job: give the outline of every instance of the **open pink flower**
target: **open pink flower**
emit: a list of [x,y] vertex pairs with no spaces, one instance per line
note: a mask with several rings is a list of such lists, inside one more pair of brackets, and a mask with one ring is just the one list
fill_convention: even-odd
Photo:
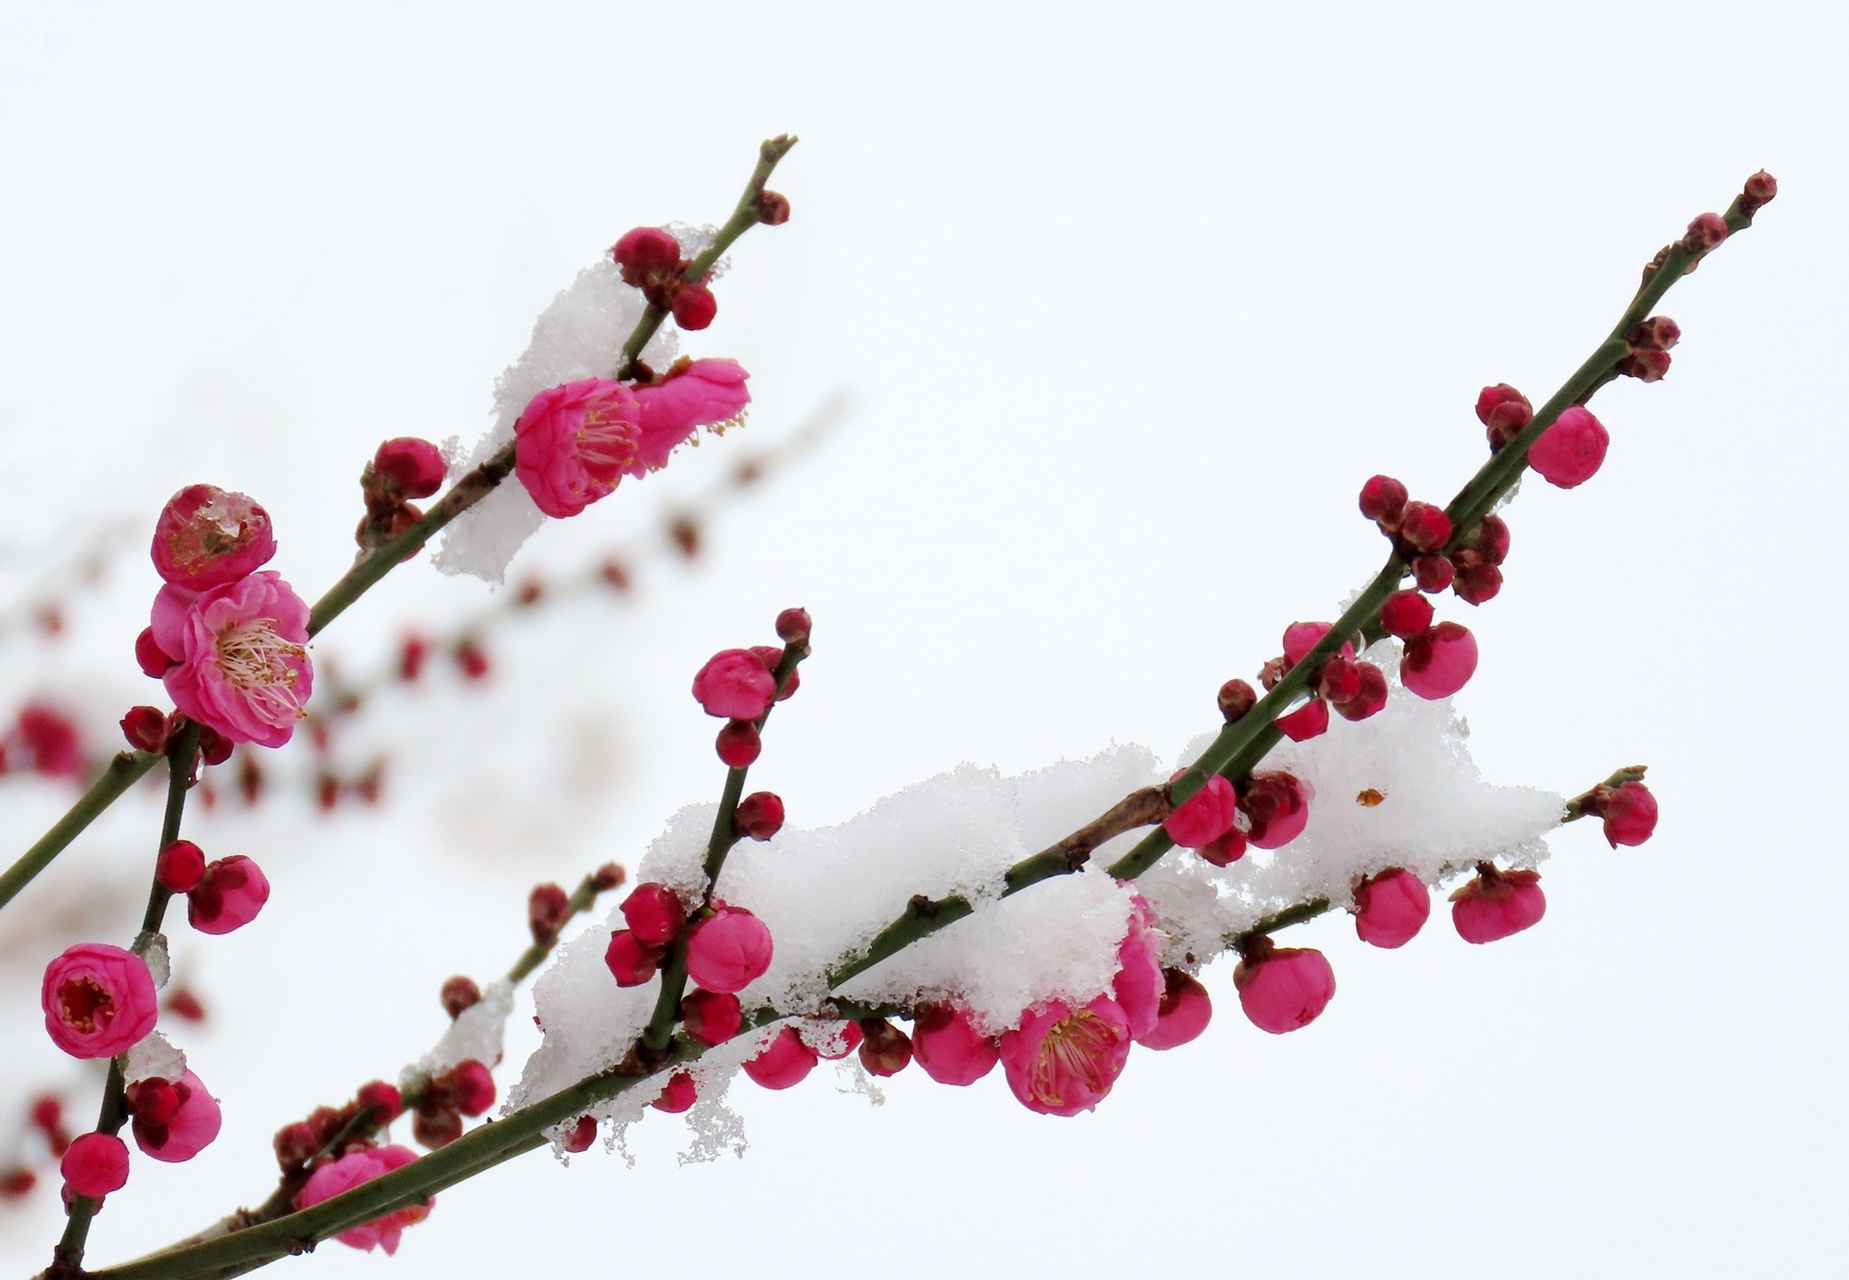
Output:
[[271,895],[269,882],[257,864],[245,855],[235,855],[208,863],[199,882],[188,894],[188,919],[193,928],[203,933],[218,935],[229,933],[253,920]]
[[714,914],[695,925],[688,937],[686,963],[689,977],[702,988],[712,992],[737,993],[769,969],[774,950],[770,931],[758,917],[741,908],[721,907]]
[[1464,940],[1474,944],[1484,944],[1505,938],[1533,926],[1544,916],[1546,905],[1545,896],[1538,883],[1539,873],[1532,870],[1501,871],[1486,865],[1479,868],[1479,874],[1452,894],[1454,927]]
[[198,592],[237,581],[261,567],[275,554],[276,546],[268,513],[248,496],[197,483],[181,490],[164,506],[157,523],[150,554],[163,581],[187,591]]
[[61,1159],[60,1170],[68,1187],[77,1195],[98,1200],[126,1184],[129,1170],[129,1158],[125,1142],[115,1135],[93,1132],[78,1136],[65,1151]]
[[1204,1031],[1212,1016],[1211,999],[1205,987],[1195,978],[1178,969],[1171,968],[1164,972],[1164,992],[1159,1003],[1156,1023],[1150,1031],[1136,1037],[1138,1043],[1154,1050],[1167,1050],[1192,1041]]
[[793,1027],[784,1026],[770,1043],[743,1064],[744,1071],[756,1084],[771,1090],[788,1089],[800,1083],[818,1063],[818,1053],[804,1042]]
[[628,475],[637,476],[665,465],[671,452],[702,426],[721,432],[741,417],[751,398],[745,383],[749,376],[737,363],[728,359],[700,359],[673,368],[660,384],[637,386],[634,392],[639,411],[640,443],[633,462],[624,467]]
[[153,1030],[158,1016],[156,990],[145,961],[131,952],[103,943],[82,943],[72,946],[49,963],[43,977],[41,999],[47,1032],[60,1049],[77,1058],[109,1058],[123,1053]]
[[516,423],[516,475],[541,511],[558,519],[573,516],[614,490],[624,474],[633,474],[641,439],[637,395],[628,385],[613,380],[594,378],[571,382],[541,392],[529,403]]
[[151,628],[154,645],[174,663],[161,678],[179,710],[233,742],[276,747],[288,742],[312,692],[312,666],[306,650],[309,608],[274,571],[260,571],[195,595],[170,585],[155,596]]
[[1429,917],[1431,906],[1429,889],[1414,874],[1402,868],[1390,868],[1364,882],[1355,892],[1357,934],[1361,940],[1375,946],[1389,949],[1401,947],[1419,932]]
[[1133,1038],[1144,1036],[1155,1026],[1165,983],[1160,963],[1161,937],[1155,930],[1158,917],[1152,906],[1139,894],[1133,898],[1127,933],[1118,950],[1119,969],[1113,980],[1112,995],[1124,1012]]
[[218,1137],[223,1120],[219,1102],[208,1093],[198,1076],[188,1069],[178,1082],[145,1081],[130,1088],[129,1101],[133,1119],[133,1132],[137,1145],[151,1158],[172,1163],[187,1161]]
[[1068,1117],[1094,1108],[1109,1092],[1125,1066],[1132,1042],[1126,1013],[1115,1001],[1102,995],[1076,1011],[1063,1001],[1052,1001],[1038,1011],[1027,1013],[1020,1028],[1003,1034],[999,1054],[1010,1086],[1016,1097],[1032,1111]]
[[987,1075],[1000,1059],[998,1038],[983,1035],[975,1026],[967,1011],[950,1004],[931,1004],[920,1008],[914,1021],[911,1037],[915,1060],[930,1078],[939,1083],[959,1087],[971,1084]]
[[1400,667],[1401,678],[1407,690],[1429,701],[1448,697],[1459,691],[1473,675],[1479,660],[1478,648],[1473,635],[1460,624],[1448,621],[1439,623],[1406,643]]
[[[336,1160],[315,1169],[296,1197],[296,1208],[305,1209],[416,1161],[417,1155],[406,1147],[394,1145],[352,1151]],[[404,1227],[423,1221],[435,1204],[433,1196],[423,1203],[396,1210],[338,1234],[335,1238],[351,1247],[368,1251],[381,1246],[389,1256],[396,1252]]]
[[1261,1029],[1276,1035],[1303,1028],[1320,1015],[1335,992],[1335,980],[1332,968],[1322,953],[1313,949],[1285,948],[1260,948],[1241,960],[1234,973],[1242,1007],[1250,1020]]

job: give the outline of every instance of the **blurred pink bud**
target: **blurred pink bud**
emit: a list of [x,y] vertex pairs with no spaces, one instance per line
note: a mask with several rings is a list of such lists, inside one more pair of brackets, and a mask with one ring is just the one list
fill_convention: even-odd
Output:
[[686,916],[685,908],[675,891],[659,882],[645,882],[636,886],[624,901],[620,909],[637,941],[650,946],[664,946],[676,940],[685,926]]
[[780,797],[773,792],[761,791],[747,796],[739,802],[734,814],[734,831],[757,841],[768,841],[780,831],[785,819],[784,805]]
[[1428,593],[1437,593],[1452,585],[1455,573],[1454,567],[1449,559],[1440,555],[1419,556],[1410,563],[1419,590]]
[[800,1083],[818,1063],[818,1055],[802,1039],[793,1027],[785,1025],[763,1049],[743,1064],[744,1071],[757,1085],[772,1090],[788,1089]]
[[1609,433],[1593,415],[1581,406],[1571,406],[1541,434],[1529,451],[1528,463],[1549,482],[1560,488],[1573,488],[1591,478],[1603,463],[1609,444]]
[[1450,519],[1442,508],[1420,501],[1406,503],[1399,527],[1400,538],[1415,553],[1433,553],[1444,547],[1450,540],[1452,531]]
[[1051,1001],[1039,1010],[1026,1012],[1020,1027],[1001,1036],[1000,1057],[1011,1090],[1022,1104],[1039,1113],[1069,1117],[1093,1109],[1110,1091],[1125,1066],[1132,1042],[1126,1014],[1114,1000],[1101,996],[1077,1010],[1061,1001]]
[[371,1110],[371,1122],[378,1126],[388,1125],[402,1114],[404,1109],[401,1092],[395,1087],[382,1081],[373,1081],[361,1087],[355,1097],[359,1105]]
[[454,975],[443,983],[439,994],[440,1002],[448,1015],[454,1019],[481,1000],[481,992],[477,984],[465,975]]
[[1154,1050],[1172,1049],[1195,1039],[1204,1031],[1212,1016],[1211,998],[1205,987],[1195,978],[1178,969],[1170,968],[1164,972],[1164,991],[1158,1007],[1157,1019],[1153,1029],[1136,1038],[1137,1043]]
[[1406,485],[1391,477],[1376,474],[1365,483],[1360,493],[1360,509],[1363,515],[1389,529],[1396,527],[1408,497]]
[[187,1161],[216,1139],[222,1126],[222,1114],[219,1101],[211,1096],[196,1074],[188,1069],[178,1081],[165,1089],[173,1095],[174,1106],[168,1111],[164,1094],[158,1111],[145,1115],[138,1111],[133,1114],[133,1133],[136,1143],[147,1156],[164,1162],[175,1163]]
[[659,969],[664,953],[664,946],[643,943],[632,930],[622,930],[614,932],[606,949],[605,963],[620,987],[639,986],[649,981]]
[[129,1169],[129,1158],[126,1144],[116,1135],[93,1132],[78,1136],[63,1155],[60,1167],[65,1183],[75,1195],[98,1200],[126,1185]]
[[1196,850],[1199,856],[1212,865],[1224,867],[1241,858],[1246,851],[1248,842],[1247,834],[1236,827]]
[[542,513],[557,518],[571,517],[612,492],[637,458],[642,438],[636,393],[625,384],[609,379],[594,378],[575,381],[540,392],[527,406],[516,423],[516,475]]
[[722,650],[708,660],[696,675],[693,684],[693,695],[709,715],[737,720],[755,721],[768,710],[777,691],[774,676],[757,655],[746,649]]
[[161,677],[179,712],[211,729],[229,742],[278,747],[289,741],[313,690],[313,668],[307,652],[309,608],[275,572],[264,570],[195,595],[171,585],[155,596],[151,628],[156,646],[174,662]]
[[225,934],[243,926],[255,918],[270,896],[270,885],[259,866],[248,857],[236,855],[209,863],[200,882],[188,895],[188,919],[194,929],[207,934]]
[[203,853],[195,843],[185,840],[177,840],[163,849],[157,859],[155,877],[163,887],[171,893],[181,894],[188,893],[199,884],[205,872],[206,864]]
[[[315,1168],[295,1198],[297,1209],[305,1209],[417,1161],[417,1154],[404,1146],[353,1149],[338,1159]],[[381,1246],[388,1256],[396,1252],[404,1227],[424,1221],[435,1204],[432,1196],[421,1203],[394,1211],[339,1233],[335,1238],[351,1247],[368,1251]]]
[[[135,706],[120,721],[127,743],[132,749],[158,754],[165,752],[168,741],[168,720],[166,714],[152,706]],[[151,628],[148,633],[151,642]]]
[[632,273],[640,276],[647,273],[678,270],[681,259],[681,246],[672,234],[660,227],[637,227],[624,234],[611,250],[613,258],[623,271],[624,279],[633,285],[640,281],[630,278]]
[[1533,926],[1543,917],[1546,907],[1545,897],[1538,884],[1539,873],[1531,870],[1499,871],[1486,864],[1479,866],[1479,874],[1451,895],[1454,927],[1464,940],[1476,944],[1484,944],[1505,938]]
[[1747,178],[1739,203],[1742,212],[1750,216],[1777,196],[1778,186],[1776,179],[1766,171],[1762,170]]
[[1524,395],[1507,383],[1483,388],[1476,405],[1477,416],[1486,427],[1488,439],[1493,449],[1499,449],[1532,421],[1532,405]]
[[922,1070],[937,1083],[953,1086],[966,1086],[987,1075],[999,1061],[999,1038],[981,1035],[966,1011],[948,1004],[932,1004],[919,1007],[911,1035],[914,1055]]
[[1636,378],[1644,383],[1651,383],[1663,379],[1672,364],[1672,358],[1667,351],[1644,350],[1633,352],[1619,361],[1616,367],[1620,375]]
[[1384,709],[1388,699],[1388,686],[1384,675],[1380,668],[1371,663],[1356,663],[1359,680],[1359,688],[1353,697],[1334,704],[1335,710],[1345,718],[1352,721],[1365,719]]
[[433,495],[440,489],[447,473],[447,466],[438,447],[426,440],[412,437],[401,437],[385,441],[380,445],[373,461],[375,474],[389,482],[405,498],[417,499]]
[[662,1091],[650,1104],[653,1108],[669,1114],[683,1113],[692,1107],[697,1100],[697,1087],[692,1076],[684,1071],[678,1071],[670,1075]]
[[1478,665],[1478,650],[1473,634],[1460,624],[1447,621],[1439,623],[1406,643],[1400,667],[1401,681],[1409,691],[1424,699],[1435,700],[1452,696],[1468,682]]
[[1721,243],[1729,233],[1725,219],[1718,213],[1709,212],[1700,215],[1689,224],[1688,231],[1683,243],[1691,252],[1704,253]]
[[1665,316],[1654,316],[1636,323],[1624,335],[1625,341],[1634,353],[1645,350],[1668,351],[1678,343],[1680,338],[1679,325],[1672,318]]
[[1261,1029],[1274,1034],[1283,1034],[1305,1027],[1322,1013],[1336,990],[1332,967],[1321,952],[1313,949],[1273,948],[1266,945],[1238,963],[1234,977],[1242,1008],[1250,1020]]
[[[1160,963],[1161,937],[1156,931],[1158,916],[1152,906],[1140,895],[1134,895],[1129,916],[1127,932],[1118,950],[1118,971],[1113,979],[1111,994],[1125,1013],[1132,1036],[1137,1037],[1149,1031],[1155,1023],[1165,984]],[[1236,813],[1236,803],[1230,807]]]
[[561,1147],[568,1153],[577,1154],[588,1150],[595,1141],[598,1133],[598,1123],[594,1116],[584,1115],[579,1117],[561,1140]]
[[674,295],[671,308],[675,321],[683,330],[698,331],[707,328],[716,316],[717,300],[705,284],[686,284]]
[[491,1107],[497,1092],[490,1069],[479,1060],[469,1059],[459,1063],[432,1082],[461,1114],[471,1117],[480,1116]]
[[1301,833],[1307,823],[1313,791],[1307,783],[1286,772],[1281,771],[1254,775],[1240,804],[1250,818],[1249,842],[1258,848],[1271,849],[1281,847]]
[[884,1019],[871,1018],[862,1020],[859,1025],[864,1037],[857,1051],[861,1065],[870,1073],[881,1078],[896,1075],[911,1063],[914,1053],[911,1037]]
[[752,720],[732,720],[722,727],[716,737],[715,744],[717,755],[729,768],[747,768],[760,756],[762,747],[760,732]]
[[1496,564],[1488,562],[1477,552],[1465,548],[1452,557],[1456,573],[1453,584],[1454,593],[1468,604],[1478,605],[1494,598],[1500,591],[1503,581],[1502,572]]
[[159,679],[178,662],[161,648],[155,637],[154,629],[151,625],[140,632],[135,643],[135,655],[138,667],[149,677]]
[[1337,655],[1325,661],[1317,675],[1314,685],[1315,694],[1333,703],[1348,702],[1360,693],[1362,676],[1358,662]]
[[1327,731],[1329,724],[1329,706],[1323,699],[1314,697],[1297,710],[1279,717],[1276,722],[1279,729],[1292,741],[1301,742],[1317,737]]
[[192,593],[237,581],[264,565],[277,550],[268,514],[248,496],[197,483],[181,490],[170,499],[158,517],[150,554],[162,580]]
[[1235,819],[1237,796],[1231,782],[1217,774],[1209,777],[1200,789],[1174,809],[1164,822],[1164,830],[1177,846],[1189,848],[1199,848],[1231,829]]
[[48,1035],[61,1050],[77,1058],[110,1058],[123,1053],[153,1030],[158,1017],[157,996],[151,975],[142,957],[108,944],[84,943],[73,945],[49,963],[43,977],[41,999]]
[[1641,845],[1653,834],[1658,818],[1658,803],[1652,792],[1641,782],[1627,782],[1615,789],[1599,788],[1604,794],[1598,811],[1602,818],[1604,833],[1611,847]]
[[536,886],[529,895],[528,906],[529,931],[535,942],[541,945],[549,945],[556,940],[558,932],[571,913],[570,898],[561,885],[549,883]]
[[776,633],[785,644],[805,648],[809,646],[812,629],[812,620],[807,610],[799,607],[793,607],[780,611],[775,624]]
[[1381,627],[1387,634],[1403,639],[1410,639],[1430,628],[1433,616],[1433,606],[1419,591],[1403,590],[1392,595],[1383,603],[1380,614]]
[[743,908],[721,907],[712,915],[694,925],[688,937],[686,956],[688,976],[701,987],[713,992],[737,993],[766,972],[773,958],[774,949],[770,931],[758,917]]
[[696,989],[681,1000],[681,1013],[687,1033],[698,1042],[711,1046],[722,1043],[736,1035],[742,1026],[742,1010],[735,995]]
[[1365,881],[1355,892],[1356,930],[1361,940],[1375,946],[1388,949],[1401,947],[1419,932],[1429,917],[1431,906],[1429,889],[1414,874],[1402,868],[1390,868]]

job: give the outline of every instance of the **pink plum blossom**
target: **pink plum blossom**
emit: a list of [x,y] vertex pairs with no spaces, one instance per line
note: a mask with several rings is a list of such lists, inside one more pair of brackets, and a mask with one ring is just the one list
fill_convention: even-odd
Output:
[[1108,1094],[1126,1064],[1132,1041],[1127,1016],[1115,1000],[1101,996],[1077,1010],[1061,1001],[1051,1001],[1037,1011],[1028,1011],[1020,1027],[1001,1037],[1000,1056],[1010,1087],[1019,1101],[1033,1111],[1068,1117],[1092,1109]]
[[155,597],[151,628],[155,647],[173,663],[161,677],[178,710],[232,742],[277,747],[288,742],[312,692],[312,666],[306,650],[309,608],[275,572],[265,570],[196,595],[168,585]]
[[713,992],[737,993],[768,970],[774,951],[770,930],[754,914],[741,908],[722,906],[712,915],[695,925],[688,936],[686,960],[688,976],[701,987]]
[[123,1053],[153,1030],[158,1016],[156,990],[146,963],[134,953],[103,943],[83,943],[72,946],[49,963],[43,977],[41,999],[48,1035],[61,1050],[77,1058],[109,1058]]
[[1336,990],[1333,969],[1321,952],[1313,949],[1273,948],[1266,944],[1254,949],[1235,969],[1235,981],[1243,1010],[1253,1023],[1269,1033],[1282,1034],[1305,1027],[1321,1014]]
[[[158,1109],[133,1108],[133,1134],[137,1144],[146,1155],[171,1164],[189,1160],[218,1136],[223,1121],[219,1102],[211,1096],[196,1074],[188,1069],[179,1081],[159,1086],[161,1098]],[[171,1094],[171,1107],[167,1105],[167,1094]]]
[[1159,1003],[1157,1021],[1152,1029],[1136,1038],[1138,1044],[1156,1050],[1167,1050],[1192,1041],[1204,1031],[1212,1016],[1211,999],[1205,987],[1195,978],[1178,969],[1165,970],[1163,995]]
[[1429,917],[1431,906],[1429,889],[1417,876],[1402,868],[1390,868],[1363,882],[1355,892],[1357,934],[1362,941],[1381,948],[1391,949],[1401,947],[1419,932]]
[[1452,894],[1453,923],[1460,936],[1472,944],[1485,944],[1511,936],[1538,923],[1546,911],[1545,895],[1538,885],[1539,873],[1532,870],[1500,871],[1485,864],[1479,867],[1479,874]]
[[248,496],[197,483],[181,490],[170,499],[158,517],[151,550],[155,567],[165,582],[189,592],[198,592],[237,581],[263,566],[277,550],[268,513]]
[[[296,1208],[305,1209],[416,1161],[418,1156],[406,1147],[394,1145],[350,1151],[337,1160],[319,1166],[312,1172],[296,1198]],[[381,1246],[388,1255],[395,1254],[404,1227],[423,1221],[435,1204],[433,1196],[420,1204],[397,1210],[340,1233],[335,1238],[351,1247],[368,1251]]]
[[1179,847],[1200,848],[1232,829],[1237,811],[1237,796],[1231,782],[1216,774],[1210,776],[1199,790],[1175,808],[1164,822],[1164,831]]
[[1158,918],[1153,908],[1140,894],[1133,897],[1127,933],[1118,950],[1119,969],[1113,980],[1112,995],[1125,1013],[1133,1038],[1147,1034],[1155,1025],[1165,984],[1160,963],[1161,937],[1155,930]]
[[818,1056],[815,1050],[805,1043],[793,1027],[784,1026],[764,1048],[743,1064],[744,1071],[754,1082],[767,1089],[780,1090],[791,1088],[802,1081],[818,1063]]
[[1439,623],[1405,644],[1400,670],[1402,682],[1409,691],[1428,700],[1446,698],[1456,693],[1469,681],[1478,664],[1478,649],[1473,634],[1460,624],[1448,621]]
[[1603,463],[1609,444],[1609,434],[1597,418],[1582,406],[1571,406],[1535,440],[1528,453],[1528,463],[1550,483],[1562,488],[1573,488],[1591,478]]
[[731,649],[718,652],[704,664],[694,678],[692,692],[708,715],[735,720],[755,721],[768,710],[778,690],[774,674],[756,654],[746,649]]
[[516,423],[516,474],[540,511],[557,519],[573,516],[614,490],[624,474],[633,474],[642,437],[637,396],[628,385],[610,379],[592,378],[572,382],[540,392],[527,406]]
[[[673,450],[703,426],[719,433],[741,418],[751,398],[745,383],[749,376],[737,363],[728,359],[702,359],[675,366],[664,381],[654,385],[639,385],[634,389],[639,411],[640,443],[634,462],[625,468],[634,477],[664,466]],[[692,289],[684,291],[682,297],[690,296]]]
[[950,1004],[932,1004],[920,1007],[914,1021],[911,1039],[915,1057],[921,1068],[933,1081],[950,1086],[966,1086],[986,1076],[999,1061],[999,1039],[981,1034],[967,1011]]
[[259,866],[247,856],[235,855],[208,863],[199,882],[188,894],[188,919],[193,928],[203,933],[221,935],[234,931],[253,920],[270,897],[270,885]]
[[60,1162],[60,1171],[67,1186],[76,1195],[98,1200],[125,1185],[129,1170],[129,1158],[126,1145],[118,1136],[97,1132],[79,1135],[65,1151]]

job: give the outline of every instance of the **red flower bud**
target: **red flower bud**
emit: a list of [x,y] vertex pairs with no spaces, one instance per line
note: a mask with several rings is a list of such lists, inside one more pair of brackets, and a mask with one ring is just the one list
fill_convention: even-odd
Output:
[[795,607],[781,611],[776,620],[775,629],[778,636],[785,644],[805,648],[809,645],[812,627],[812,619],[806,609]]
[[120,723],[129,746],[137,750],[158,754],[165,752],[169,737],[167,715],[156,708],[149,706],[137,706],[130,709]]
[[723,763],[732,768],[746,768],[756,760],[761,753],[761,738],[756,725],[750,720],[732,720],[720,730],[716,738],[716,751]]
[[744,798],[735,809],[733,828],[737,833],[759,841],[767,841],[776,835],[784,823],[785,812],[782,800],[774,793],[765,791],[754,793]]
[[671,308],[675,321],[683,330],[692,331],[703,330],[711,324],[717,313],[717,300],[705,284],[690,284],[683,287],[674,297]]
[[892,1076],[905,1068],[912,1061],[913,1049],[910,1037],[884,1019],[864,1019],[859,1024],[864,1037],[859,1049],[859,1058],[864,1068],[875,1076]]
[[1226,721],[1230,723],[1242,718],[1258,702],[1258,695],[1250,684],[1240,679],[1232,679],[1223,684],[1218,694],[1218,705]]
[[1406,486],[1398,480],[1382,475],[1376,475],[1365,483],[1360,495],[1360,508],[1363,515],[1388,528],[1396,527],[1408,497]]
[[1404,640],[1425,632],[1431,624],[1434,612],[1432,605],[1419,591],[1404,590],[1395,593],[1383,603],[1380,615],[1381,628],[1388,634]]
[[630,987],[642,985],[651,979],[658,970],[665,952],[664,947],[647,944],[638,939],[632,930],[620,930],[613,934],[606,950],[606,964],[619,986]]
[[170,893],[182,894],[191,892],[199,884],[205,873],[206,861],[200,848],[191,841],[178,840],[165,847],[157,858],[155,877]]
[[681,1001],[681,1013],[687,1033],[698,1042],[711,1046],[721,1044],[736,1035],[742,1026],[742,1011],[736,995],[696,989]]
[[646,882],[636,886],[622,904],[621,911],[639,943],[655,947],[665,946],[679,937],[686,923],[686,911],[678,895],[667,886],[654,882]]
[[440,991],[440,1002],[452,1020],[481,1000],[481,993],[476,983],[466,976],[456,975],[445,981]]
[[1416,553],[1429,553],[1438,551],[1449,542],[1452,532],[1450,519],[1440,507],[1418,501],[1405,504],[1399,526],[1399,534],[1402,541]]

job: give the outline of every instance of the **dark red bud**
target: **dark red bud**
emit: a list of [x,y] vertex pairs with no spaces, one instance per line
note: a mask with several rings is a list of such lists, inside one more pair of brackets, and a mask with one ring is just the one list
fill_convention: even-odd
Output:
[[440,998],[442,1006],[452,1019],[479,1002],[481,998],[480,989],[474,981],[464,975],[456,975],[445,981],[441,987]]
[[1241,679],[1232,679],[1223,684],[1217,696],[1218,705],[1226,722],[1231,723],[1241,718],[1252,709],[1258,700],[1258,694],[1249,683]]

